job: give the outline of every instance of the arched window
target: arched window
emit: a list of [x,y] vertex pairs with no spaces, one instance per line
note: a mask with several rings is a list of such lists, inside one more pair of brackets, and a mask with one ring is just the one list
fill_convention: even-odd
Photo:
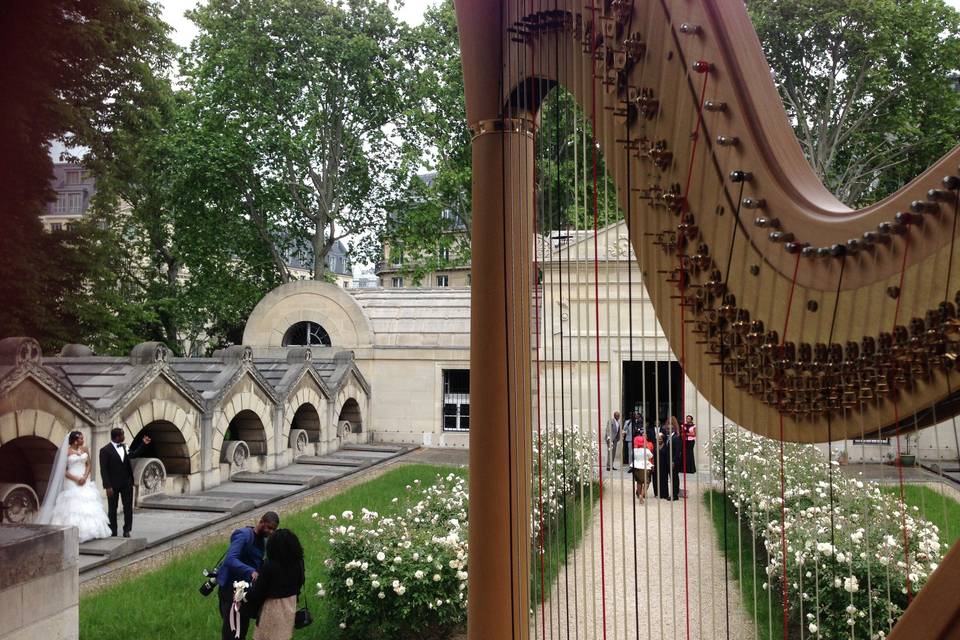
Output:
[[302,321],[296,323],[289,328],[284,335],[282,342],[282,346],[332,346],[329,335],[325,329],[319,324],[311,321]]

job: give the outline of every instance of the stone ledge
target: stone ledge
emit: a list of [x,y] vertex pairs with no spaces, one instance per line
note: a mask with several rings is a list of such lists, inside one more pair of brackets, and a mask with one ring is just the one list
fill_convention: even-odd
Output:
[[78,529],[71,527],[31,525],[1,525],[0,530],[0,591],[69,569],[76,571],[79,561]]

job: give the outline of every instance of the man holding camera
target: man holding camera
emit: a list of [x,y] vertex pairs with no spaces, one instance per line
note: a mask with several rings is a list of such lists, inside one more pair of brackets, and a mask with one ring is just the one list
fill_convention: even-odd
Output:
[[231,631],[230,614],[233,606],[234,590],[233,583],[241,580],[251,584],[257,579],[259,569],[263,561],[265,545],[265,540],[278,528],[280,520],[277,513],[269,511],[261,517],[256,527],[244,527],[233,531],[228,549],[217,571],[217,583],[219,587],[219,608],[222,620],[221,636],[223,640],[245,639],[250,619],[241,612],[239,616],[239,632]]

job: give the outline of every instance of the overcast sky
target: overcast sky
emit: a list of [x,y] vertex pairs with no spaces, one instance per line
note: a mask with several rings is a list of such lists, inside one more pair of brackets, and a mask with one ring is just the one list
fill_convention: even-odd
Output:
[[[161,3],[164,4],[163,19],[174,28],[172,38],[178,45],[187,46],[196,32],[193,24],[183,16],[184,12],[198,4],[197,0],[165,0]],[[398,11],[398,15],[412,26],[421,23],[423,14],[427,7],[437,4],[441,0],[406,0]],[[960,10],[960,0],[946,0],[946,3]]]

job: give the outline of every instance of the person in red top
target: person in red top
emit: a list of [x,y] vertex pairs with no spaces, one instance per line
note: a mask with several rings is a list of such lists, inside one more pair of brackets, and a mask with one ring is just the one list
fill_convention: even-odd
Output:
[[681,427],[681,432],[685,448],[684,473],[696,473],[695,450],[697,433],[695,424],[692,415],[686,415],[683,423]]
[[633,472],[636,485],[636,494],[642,504],[645,500],[647,488],[654,465],[653,444],[647,441],[642,433],[635,436],[633,440],[633,450],[632,454],[633,462]]

